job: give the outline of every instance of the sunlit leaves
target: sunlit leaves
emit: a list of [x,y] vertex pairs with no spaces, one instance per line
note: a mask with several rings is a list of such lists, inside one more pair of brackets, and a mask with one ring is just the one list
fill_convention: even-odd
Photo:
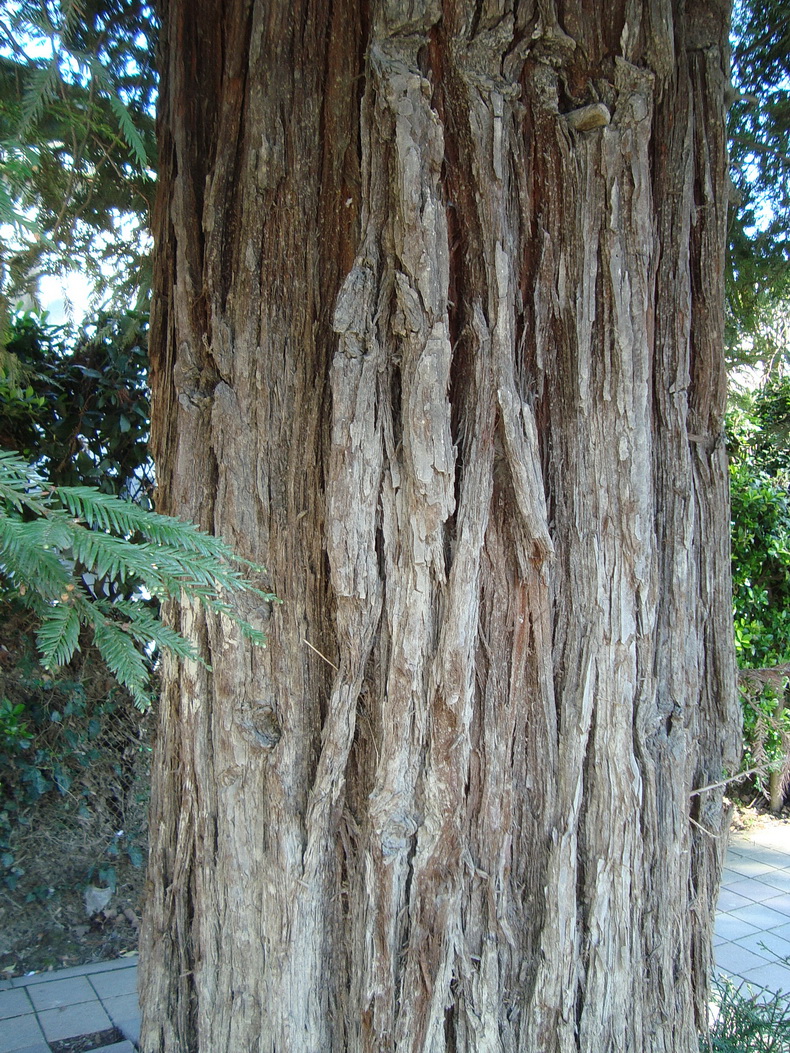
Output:
[[[30,290],[31,276],[44,268],[52,274],[77,266],[103,288],[113,287],[119,295],[140,290],[143,256],[148,253],[147,214],[151,203],[155,161],[154,107],[157,81],[154,65],[155,20],[150,6],[139,0],[19,0],[3,7],[0,28],[0,221],[16,228],[16,242],[4,246],[5,273],[3,283],[7,294]],[[25,178],[18,178],[20,167],[26,167]]]
[[752,0],[740,0],[733,9],[733,80],[737,96],[729,115],[730,156],[733,199],[730,218],[727,284],[728,324],[728,348],[733,361],[754,360],[769,366],[787,358],[788,316],[790,312],[790,63],[790,8],[784,0],[768,0],[759,4]]
[[[732,562],[735,648],[741,670],[780,668],[790,661],[790,443],[787,436],[790,425],[790,383],[776,381],[754,393],[744,407],[728,415],[728,435],[732,504]],[[784,738],[790,731],[789,714],[777,715],[777,689],[784,679],[780,673],[767,681],[747,680],[742,691],[746,767],[777,764],[784,760]]]

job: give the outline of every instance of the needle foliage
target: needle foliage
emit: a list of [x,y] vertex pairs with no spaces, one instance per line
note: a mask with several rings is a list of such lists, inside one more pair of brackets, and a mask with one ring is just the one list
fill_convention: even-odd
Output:
[[0,10],[0,222],[15,230],[2,244],[3,284],[7,299],[30,290],[38,274],[65,272],[76,266],[90,276],[100,291],[112,287],[116,296],[127,298],[146,284],[148,245],[147,224],[155,183],[155,107],[157,80],[154,60],[156,23],[152,10],[143,0],[9,0]]
[[149,705],[148,669],[141,648],[162,647],[185,659],[201,661],[193,642],[165,624],[140,599],[147,595],[160,602],[171,599],[194,602],[215,613],[232,619],[246,638],[263,645],[264,635],[235,611],[233,596],[244,591],[254,593],[263,604],[276,600],[272,594],[251,585],[243,574],[264,575],[264,568],[236,556],[221,539],[204,533],[192,524],[145,510],[129,502],[84,486],[53,487],[13,452],[0,452],[0,572],[8,589],[34,612],[39,622],[37,641],[43,664],[48,668],[66,664],[79,646],[81,630],[87,629],[108,667],[141,707]]

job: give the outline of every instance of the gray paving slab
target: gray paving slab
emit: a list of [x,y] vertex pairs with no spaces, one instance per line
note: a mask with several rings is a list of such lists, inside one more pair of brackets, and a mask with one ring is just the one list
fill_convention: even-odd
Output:
[[735,856],[731,854],[728,859],[728,863],[722,874],[722,880],[728,887],[736,881],[740,881],[744,877],[760,879],[767,874],[777,871],[777,867],[770,864],[756,861],[751,859],[747,856]]
[[44,1034],[35,1015],[31,1014],[10,1018],[4,1021],[0,1030],[0,1053],[18,1053],[23,1050],[40,1047],[47,1053],[48,1049]]
[[95,974],[89,977],[89,982],[101,999],[110,998],[137,993],[137,971],[136,966],[122,970],[118,970],[107,973]]
[[751,905],[753,901],[739,894],[731,892],[726,887],[722,887],[719,894],[717,908],[720,911],[731,912],[736,909]]
[[760,880],[766,884],[770,885],[784,892],[790,892],[790,869],[774,869],[760,876]]
[[76,976],[92,976],[98,973],[127,969],[137,965],[137,954],[122,958],[101,962],[90,963],[50,972],[38,973],[29,976],[17,977],[10,981],[11,987],[23,987],[32,986]]
[[[758,830],[735,834],[731,839],[724,868],[716,922],[714,954],[718,972],[731,976],[736,983],[745,981],[753,991],[790,991],[790,926],[786,920],[790,910],[790,823],[773,823]],[[770,895],[771,888],[777,889],[777,895]]]
[[28,988],[27,993],[37,1011],[46,1010],[97,1001],[97,994],[85,976],[76,976],[64,979],[52,979],[46,983]]
[[746,831],[736,832],[733,839],[742,841],[746,843],[772,847],[779,851],[783,851],[790,854],[790,823],[783,821],[768,823],[760,827]]
[[716,949],[715,960],[718,967],[730,975],[743,977],[747,971],[770,963],[766,954],[742,947],[733,943],[723,943]]
[[127,1020],[121,1020],[115,1021],[115,1026],[124,1034],[125,1038],[129,1040],[136,1045],[139,1045],[141,1024],[139,1010],[134,1016]]
[[729,912],[732,916],[753,925],[760,930],[770,931],[786,923],[789,917],[780,911],[774,910],[762,903],[751,903],[746,906],[739,907]]
[[726,941],[734,941],[761,931],[757,927],[742,920],[735,918],[730,913],[720,912],[716,919],[716,926],[715,931]]
[[105,1010],[115,1024],[122,1020],[128,1020],[139,1013],[139,1003],[137,993],[102,999],[102,1004]]
[[781,895],[762,901],[764,906],[787,915],[789,921],[790,919],[790,893],[782,893]]
[[790,993],[790,972],[787,967],[773,963],[766,964],[746,971],[743,978],[750,986],[763,988],[773,993]]
[[113,1027],[113,1022],[104,1011],[99,1000],[83,1002],[77,1006],[62,1006],[58,1009],[47,1009],[38,1015],[42,1031],[49,1042],[59,1038],[73,1038],[79,1035],[89,1035],[96,1031],[106,1031]]
[[17,978],[0,988],[0,1053],[50,1053],[46,1039],[54,1041],[110,1029],[114,1026],[124,1035],[124,1040],[104,1048],[120,1053],[132,1053],[139,1038],[140,1023],[137,990],[137,956],[107,962],[93,963],[64,970]]
[[790,854],[778,851],[767,845],[756,845],[748,854],[748,858],[758,862],[762,862],[774,867],[783,868],[790,867]]
[[[14,1053],[51,1053],[51,1048],[48,1043],[43,1042],[41,1043],[37,1043],[31,1046],[26,1046],[21,1049],[16,1049],[11,1052]],[[5,1047],[0,1047],[0,1048],[5,1049]]]
[[26,1046],[22,1049],[13,1051],[13,1053],[51,1053],[51,1048],[48,1043],[37,1043],[32,1046]]
[[123,1042],[102,1046],[91,1051],[91,1053],[135,1053],[135,1047],[129,1040],[124,1040]]
[[93,1001],[46,1010],[37,1014],[46,1039],[50,1041],[74,1037],[110,1029],[113,1024],[99,1001]]
[[742,877],[730,884],[726,888],[727,893],[741,896],[747,900],[758,902],[774,899],[777,895],[777,889],[774,885],[765,883],[762,879],[764,874],[759,877]]
[[33,1012],[33,1008],[29,998],[24,990],[12,990],[0,992],[0,1020],[31,1013]]
[[790,958],[790,942],[773,932],[763,931],[738,939],[736,945],[752,951],[765,957],[771,961],[783,964],[785,960]]

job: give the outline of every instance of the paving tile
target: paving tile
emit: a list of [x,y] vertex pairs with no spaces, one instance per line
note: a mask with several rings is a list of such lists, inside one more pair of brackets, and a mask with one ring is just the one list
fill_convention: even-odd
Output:
[[727,851],[727,865],[732,866],[734,857],[749,857],[751,852],[755,847],[752,842],[740,839],[737,835],[735,836],[731,835],[730,838]]
[[[30,1046],[26,1046],[20,1049],[13,1050],[12,1053],[51,1053],[51,1048],[48,1043],[42,1041]],[[0,1049],[5,1050],[5,1046],[0,1046]]]
[[47,1010],[60,1007],[95,1001],[97,996],[92,986],[84,976],[78,976],[65,979],[52,979],[47,983],[27,988],[27,992],[36,1010]]
[[714,971],[719,968],[718,964],[719,952],[726,953],[726,949],[731,947],[732,943],[729,941],[723,940],[715,945],[714,956]]
[[0,992],[0,1020],[32,1013],[33,1008],[27,994],[22,990],[11,990]]
[[780,912],[788,916],[788,920],[790,920],[790,893],[783,893],[778,896],[762,902],[767,907]]
[[760,880],[784,892],[790,892],[790,870],[786,869],[773,869],[767,873],[761,876]]
[[749,839],[758,845],[772,847],[790,853],[790,825],[786,822],[773,822],[751,833]]
[[731,916],[748,923],[761,930],[771,931],[787,923],[787,915],[779,911],[771,909],[764,903],[753,903],[746,906],[737,908],[729,912]]
[[113,1026],[107,1014],[99,1002],[95,1001],[43,1011],[38,1014],[41,1026],[47,1039],[52,1040],[68,1038],[105,1030]]
[[749,901],[760,902],[777,897],[777,890],[775,886],[765,883],[755,877],[751,878],[745,878],[728,886],[726,890],[729,894],[740,895]]
[[119,1020],[115,1021],[115,1025],[124,1035],[124,1036],[136,1046],[139,1045],[141,1021],[139,1011],[135,1015],[127,1020]]
[[768,964],[766,955],[755,953],[734,943],[722,944],[715,952],[715,959],[717,967],[732,975],[739,976],[745,976],[746,971]]
[[764,863],[781,869],[790,867],[790,853],[786,852],[780,852],[775,849],[768,847],[756,846],[748,853],[748,859]]
[[140,1013],[139,1004],[137,993],[110,998],[103,998],[102,1003],[106,1011],[112,1020],[116,1025],[118,1020],[127,1020]]
[[[108,998],[137,993],[137,968],[129,968],[128,969],[91,975],[88,981],[102,1000]],[[777,889],[772,889],[773,895],[777,895]]]
[[744,854],[751,854],[757,851],[769,848],[775,851],[781,851],[790,852],[790,840],[783,831],[777,834],[772,830],[772,823],[761,829],[754,829],[747,832],[737,831],[731,832],[727,849]]
[[[783,959],[790,958],[790,941],[782,938],[771,932],[764,931],[755,933],[737,940],[734,945],[743,947],[763,956],[771,962],[775,962],[779,964],[786,964]],[[785,966],[790,970],[790,965]]]
[[[760,877],[778,868],[768,863],[756,861],[747,856],[730,858],[722,875],[722,884],[728,887],[735,881],[741,880],[745,877]],[[730,875],[738,875],[734,878]]]
[[82,975],[81,972],[75,969],[66,969],[62,970],[42,972],[13,978],[10,983],[13,988],[25,988],[43,983],[49,983],[56,979],[67,978],[73,975]]
[[730,892],[729,889],[723,888],[719,894],[717,905],[717,911],[731,912],[738,908],[748,906],[752,901],[740,895]]
[[136,965],[139,957],[135,954],[125,957],[103,962],[97,962],[71,967],[53,972],[34,973],[28,976],[18,977],[10,981],[12,987],[24,987],[51,982],[55,979],[62,979],[79,976],[93,975],[99,973],[121,969],[126,969]]
[[14,1053],[39,1046],[47,1051],[44,1034],[35,1016],[31,1014],[19,1016],[5,1020],[0,1031],[0,1053]]
[[45,1042],[41,1043],[37,1043],[32,1046],[26,1046],[21,1049],[15,1050],[12,1053],[51,1053],[51,1048],[48,1043]]
[[766,964],[746,971],[743,975],[748,984],[761,987],[772,993],[783,992],[790,992],[790,968],[775,964]]
[[98,1047],[90,1052],[92,1053],[135,1053],[135,1047],[130,1041],[125,1040],[122,1042]]
[[726,940],[735,940],[759,931],[757,927],[737,918],[727,913],[720,913],[716,916],[715,923],[715,932]]
[[127,969],[137,967],[139,957],[137,953],[133,953],[120,958],[90,964],[81,968],[85,975],[92,975],[96,973]]

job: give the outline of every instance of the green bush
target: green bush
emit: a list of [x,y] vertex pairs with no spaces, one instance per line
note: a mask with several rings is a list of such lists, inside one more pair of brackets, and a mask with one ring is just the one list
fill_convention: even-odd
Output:
[[765,791],[767,773],[780,770],[786,765],[790,735],[790,714],[783,708],[790,667],[790,457],[787,440],[790,427],[790,381],[776,381],[753,394],[744,407],[728,415],[732,512],[732,559],[735,644],[741,675],[741,690],[744,725],[744,767],[761,769],[756,780],[759,789]]
[[712,1020],[709,1038],[700,1041],[700,1050],[712,1053],[790,1053],[790,1005],[785,996],[778,994],[766,998],[765,992],[752,993],[743,985],[736,987],[729,979],[719,979],[713,983]]
[[0,881],[12,892],[20,885],[27,901],[37,893],[29,887],[16,852],[21,835],[37,821],[40,803],[60,798],[62,821],[96,826],[94,813],[98,810],[122,836],[107,842],[111,856],[123,851],[136,867],[143,862],[142,830],[128,828],[141,825],[137,810],[129,807],[129,795],[140,791],[133,786],[147,767],[147,730],[128,695],[110,675],[86,640],[85,652],[75,656],[69,667],[54,676],[40,664],[27,613],[19,608],[7,625],[15,646],[14,653],[6,651],[0,674]]

